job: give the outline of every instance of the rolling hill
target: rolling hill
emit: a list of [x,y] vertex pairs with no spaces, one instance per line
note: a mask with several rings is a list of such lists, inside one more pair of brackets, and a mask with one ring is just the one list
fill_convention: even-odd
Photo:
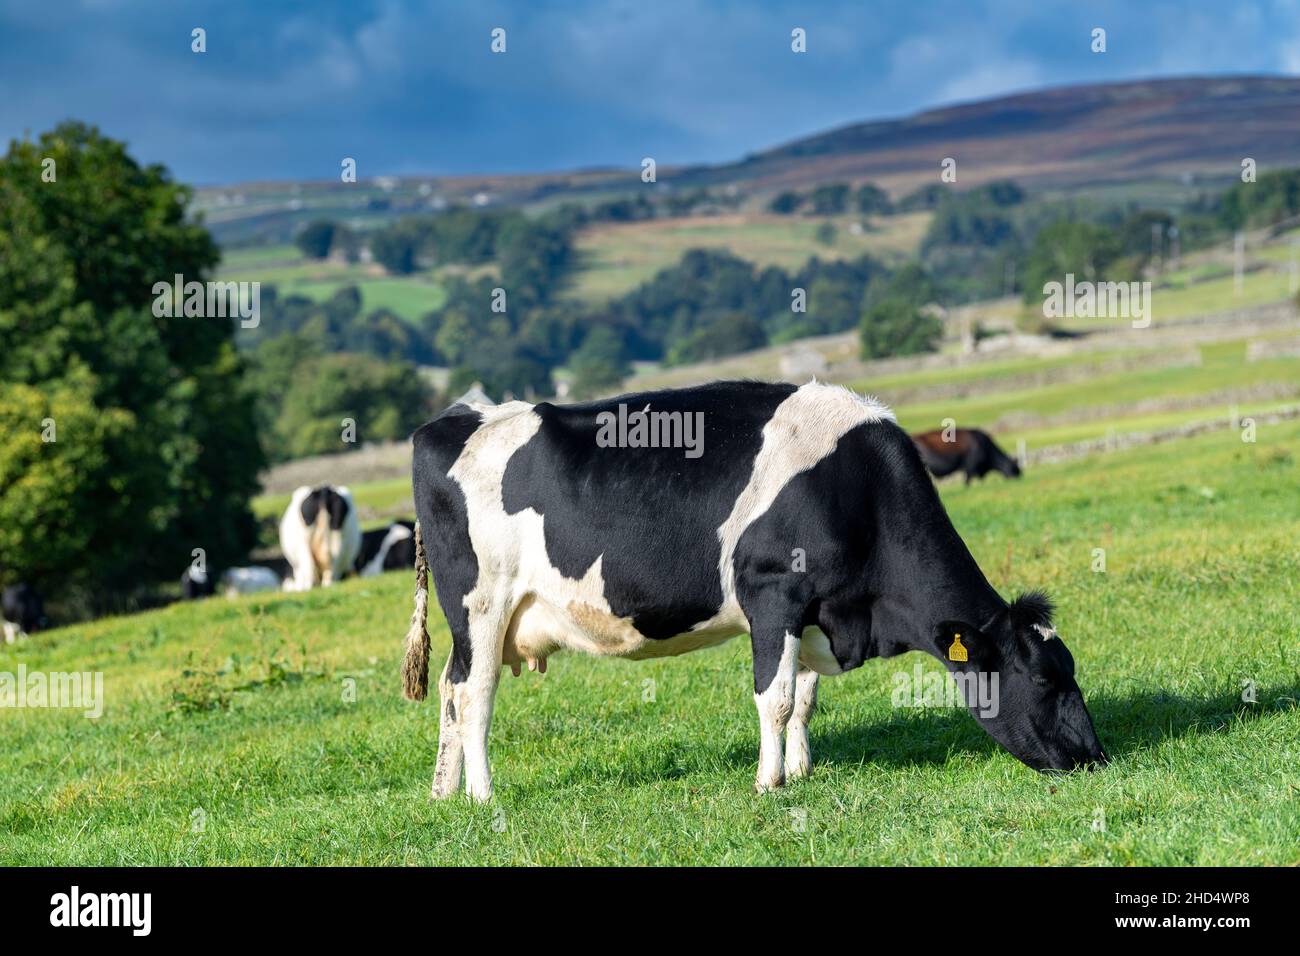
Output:
[[932,180],[943,156],[957,157],[959,179],[973,184],[996,178],[1013,178],[1029,187],[1074,189],[1106,184],[1163,180],[1185,184],[1236,177],[1243,157],[1253,157],[1262,168],[1300,164],[1300,78],[1266,77],[1169,79],[1053,88],[926,111],[904,119],[857,123],[761,152],[735,164],[689,173],[702,183],[714,180],[755,189],[801,187],[824,181],[869,179],[898,192]]
[[[1253,157],[1262,169],[1300,164],[1300,77],[1245,76],[1151,80],[1054,88],[934,109],[903,118],[859,122],[764,150],[727,165],[659,167],[660,188],[735,187],[756,195],[832,181],[875,181],[897,195],[935,178],[942,157],[957,158],[959,183],[972,186],[996,178],[1013,178],[1036,190],[1111,190],[1140,185],[1148,205],[1158,196],[1176,204],[1205,187],[1222,185],[1238,174],[1242,157]],[[352,184],[330,181],[295,183],[269,182],[199,188],[196,203],[222,244],[278,236],[284,242],[295,225],[317,217],[343,218],[364,226],[455,202],[536,206],[642,188],[637,168],[510,175],[379,177]]]

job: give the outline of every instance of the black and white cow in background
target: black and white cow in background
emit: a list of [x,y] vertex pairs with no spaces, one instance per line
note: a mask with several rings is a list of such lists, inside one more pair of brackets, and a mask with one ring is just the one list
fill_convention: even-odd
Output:
[[282,589],[288,580],[270,566],[253,566],[228,568],[218,574],[190,567],[181,575],[181,594],[183,600],[192,600],[213,595],[219,592],[228,597],[235,597],[246,594]]
[[386,527],[363,532],[361,545],[355,564],[357,575],[364,577],[380,574],[386,571],[413,568],[415,563],[414,522],[397,521]]
[[[413,484],[417,514],[415,606],[403,669],[406,696],[422,700],[428,686],[427,567],[452,634],[452,648],[438,684],[442,702],[433,794],[445,797],[464,785],[480,801],[492,794],[486,744],[500,669],[527,661],[531,669],[562,648],[636,659],[680,654],[750,633],[760,736],[757,789],[766,791],[811,770],[807,723],[815,703],[818,674],[837,675],[873,658],[919,649],[939,659],[955,675],[998,672],[1000,700],[995,714],[971,708],[988,734],[1032,768],[1065,770],[1106,761],[1074,675],[1074,660],[1051,626],[1051,604],[1034,593],[1007,604],[990,585],[954,529],[910,439],[886,407],[834,386],[725,382],[569,406],[513,402],[494,407],[454,405],[414,433]],[[648,412],[654,447],[605,446],[619,405]],[[703,415],[702,453],[692,457],[672,445],[688,416]],[[424,541],[439,543],[430,561]],[[964,655],[952,653],[959,633]]]
[[6,587],[0,593],[0,623],[5,643],[14,643],[16,639],[36,632],[48,626],[42,596],[34,587],[24,582]]
[[349,490],[343,486],[323,485],[314,489],[306,486],[296,489],[280,523],[279,534],[282,553],[293,569],[293,577],[284,584],[287,590],[309,590],[317,585],[328,586],[352,570],[361,546],[361,535],[358,517]]
[[215,594],[216,584],[216,576],[190,565],[182,574],[180,580],[181,594],[182,600],[195,600]]

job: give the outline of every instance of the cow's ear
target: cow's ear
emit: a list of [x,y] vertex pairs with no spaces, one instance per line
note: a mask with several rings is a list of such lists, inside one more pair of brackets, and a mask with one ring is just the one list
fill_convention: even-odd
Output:
[[993,649],[988,638],[974,626],[965,622],[954,620],[944,620],[937,625],[934,638],[940,657],[956,664],[965,664],[987,659]]

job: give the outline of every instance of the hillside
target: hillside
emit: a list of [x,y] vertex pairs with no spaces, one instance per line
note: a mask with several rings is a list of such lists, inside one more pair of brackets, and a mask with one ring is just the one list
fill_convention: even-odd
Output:
[[[1300,163],[1300,78],[1258,77],[1168,79],[1054,88],[930,110],[903,118],[859,122],[764,150],[727,165],[670,167],[673,157],[663,157],[659,170],[660,188],[733,187],[760,193],[839,180],[873,180],[897,194],[932,180],[943,156],[959,159],[959,182],[966,186],[1008,176],[1036,189],[1114,188],[1141,182],[1146,190],[1161,189],[1172,202],[1187,198],[1199,185],[1222,184],[1237,174],[1242,157],[1254,157],[1263,169]],[[349,185],[334,181],[241,184],[198,189],[197,205],[222,243],[287,231],[314,217],[341,217],[365,226],[454,202],[537,206],[640,188],[639,169],[465,177],[380,177]]]
[[1254,157],[1262,168],[1300,163],[1300,79],[1279,77],[1185,78],[1055,88],[931,110],[903,119],[857,123],[764,151],[735,164],[690,173],[693,180],[742,184],[751,189],[773,189],[846,179],[869,179],[898,192],[932,180],[941,158],[954,155],[959,161],[959,179],[972,184],[1007,177],[1036,188],[1076,188],[1106,184],[1165,180],[1191,184],[1203,178],[1220,182],[1238,174],[1242,157]]

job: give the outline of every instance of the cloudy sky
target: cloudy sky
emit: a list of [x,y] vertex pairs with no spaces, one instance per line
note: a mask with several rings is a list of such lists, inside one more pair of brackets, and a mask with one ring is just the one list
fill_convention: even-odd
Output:
[[[333,178],[343,156],[357,157],[359,175],[473,173],[635,165],[647,154],[664,163],[721,161],[847,122],[904,115],[927,107],[1049,85],[1163,75],[1226,73],[1300,73],[1300,0],[1156,0],[1077,3],[1054,0],[821,0],[815,3],[778,0],[309,0],[0,0],[0,135],[4,142],[75,116],[129,142],[137,158],[167,163],[181,178],[203,184],[278,178]],[[807,30],[808,53],[792,54],[789,34],[795,26]],[[1107,29],[1107,53],[1094,55],[1089,46],[1093,27]],[[191,53],[191,29],[206,29],[207,53]],[[505,28],[507,53],[490,52],[490,32]]]

